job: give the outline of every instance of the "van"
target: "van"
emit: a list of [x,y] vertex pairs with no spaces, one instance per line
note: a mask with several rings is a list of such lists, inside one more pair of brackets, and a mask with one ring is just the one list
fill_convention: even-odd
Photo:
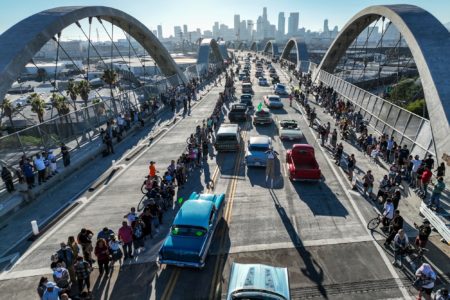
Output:
[[214,146],[217,152],[226,151],[237,151],[240,149],[241,139],[239,128],[237,124],[222,124],[219,129],[216,136],[216,140]]

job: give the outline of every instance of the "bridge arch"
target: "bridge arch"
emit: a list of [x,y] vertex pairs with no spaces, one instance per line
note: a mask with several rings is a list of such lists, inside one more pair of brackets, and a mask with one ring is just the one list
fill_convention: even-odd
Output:
[[238,45],[237,51],[238,50],[242,50],[247,49],[247,43],[243,41],[241,41]]
[[271,50],[272,56],[278,55],[278,44],[273,40],[269,40],[265,45],[263,52],[265,53],[269,53],[269,50]]
[[373,22],[379,18],[384,17],[390,20],[399,31],[410,49],[418,70],[422,83],[429,115],[436,153],[439,159],[449,154],[450,144],[449,126],[450,116],[450,87],[448,83],[450,76],[450,33],[433,15],[419,7],[411,5],[384,5],[382,6],[371,6],[361,11],[350,19],[329,48],[317,69],[316,68],[315,77],[320,69],[332,74],[339,61],[356,37]]
[[258,45],[256,41],[252,42],[252,43],[250,47],[250,50],[253,51],[257,52],[258,50]]
[[187,79],[170,55],[167,50],[146,26],[133,17],[119,10],[110,7],[100,6],[70,6],[66,7],[59,7],[43,11],[35,14],[17,23],[11,27],[0,36],[0,104],[3,100],[4,96],[23,68],[44,45],[46,43],[65,28],[70,25],[80,20],[91,17],[97,17],[101,19],[112,23],[126,32],[142,45],[146,51],[150,54],[160,68],[163,74],[167,76],[178,75],[179,82],[187,82]]
[[223,64],[223,58],[220,50],[219,45],[215,39],[207,38],[209,39],[202,39],[199,47],[197,61],[197,66],[199,73],[205,72],[208,68],[210,64],[210,53],[212,53],[214,60],[221,65]]
[[297,68],[301,68],[301,62],[303,61],[307,62],[309,60],[309,56],[306,44],[304,41],[298,38],[291,38],[286,44],[284,48],[282,53],[281,58],[286,60],[290,60],[290,54],[293,48],[295,47],[296,51],[296,66]]

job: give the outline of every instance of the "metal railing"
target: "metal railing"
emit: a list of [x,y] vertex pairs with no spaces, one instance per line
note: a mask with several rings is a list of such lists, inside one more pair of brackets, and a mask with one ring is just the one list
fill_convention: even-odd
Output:
[[334,75],[322,70],[316,70],[316,66],[310,65],[309,69],[314,73],[318,71],[316,79],[331,87],[342,97],[353,103],[374,130],[381,134],[386,134],[393,137],[399,145],[407,145],[413,155],[418,155],[422,157],[429,153],[435,155],[435,151],[431,128],[429,120],[419,116],[382,98],[360,88]]

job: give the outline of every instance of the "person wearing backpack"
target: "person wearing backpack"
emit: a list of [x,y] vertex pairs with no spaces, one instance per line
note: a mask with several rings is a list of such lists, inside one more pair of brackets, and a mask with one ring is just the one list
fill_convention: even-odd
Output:
[[132,224],[133,236],[133,244],[135,251],[143,251],[145,250],[144,245],[144,224],[141,219],[137,218]]
[[416,279],[414,283],[414,286],[418,288],[419,292],[418,299],[420,299],[423,294],[426,300],[431,300],[431,294],[433,290],[435,283],[436,278],[436,274],[428,263],[423,263],[417,270],[415,273]]

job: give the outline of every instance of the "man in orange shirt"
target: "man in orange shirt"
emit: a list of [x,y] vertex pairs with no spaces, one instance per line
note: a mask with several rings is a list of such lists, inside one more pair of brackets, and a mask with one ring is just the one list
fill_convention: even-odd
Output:
[[149,174],[150,178],[155,178],[156,176],[156,172],[157,174],[155,163],[154,161],[150,161],[149,170]]

